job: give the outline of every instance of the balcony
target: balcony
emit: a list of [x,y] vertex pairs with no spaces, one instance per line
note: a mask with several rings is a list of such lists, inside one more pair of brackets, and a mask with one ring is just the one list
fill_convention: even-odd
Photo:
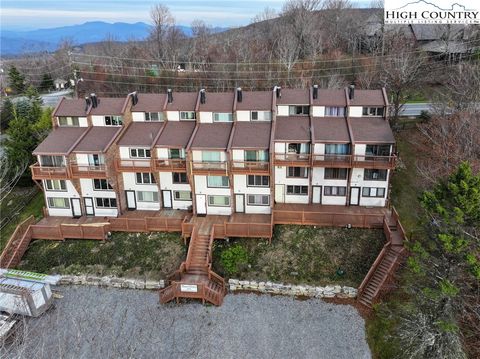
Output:
[[70,169],[72,178],[94,178],[103,179],[107,178],[107,169],[105,165],[100,165],[96,166],[92,165],[85,165],[71,164]]
[[320,155],[315,153],[313,156],[313,167],[323,167],[346,168],[350,168],[352,165],[352,155],[330,154],[325,155],[325,154]]
[[394,169],[396,162],[396,156],[386,156],[364,155],[353,155],[353,167],[357,168],[380,169]]
[[194,175],[228,175],[228,169],[227,162],[209,162],[194,161],[190,162],[191,170]]
[[184,159],[155,159],[153,165],[154,171],[161,172],[159,171],[170,172],[186,172],[186,160]]
[[115,163],[115,167],[118,172],[153,172],[152,160],[148,158],[149,159],[137,159],[133,160],[127,159],[118,159]]
[[41,166],[38,162],[30,166],[32,174],[32,178],[35,180],[52,179],[70,179],[70,172],[68,167],[53,167]]
[[233,173],[248,174],[269,174],[269,162],[261,161],[232,161],[231,165],[231,169]]
[[274,164],[278,166],[299,167],[310,167],[311,154],[307,153],[274,153]]

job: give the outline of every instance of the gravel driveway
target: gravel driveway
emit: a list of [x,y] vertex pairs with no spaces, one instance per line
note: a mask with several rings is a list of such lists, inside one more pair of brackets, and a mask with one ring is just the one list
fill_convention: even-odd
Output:
[[18,338],[25,338],[22,342],[0,350],[0,357],[5,358],[166,358],[313,358],[353,358],[357,359],[370,358],[370,351],[365,339],[364,321],[351,306],[329,304],[319,300],[298,301],[287,297],[248,294],[228,295],[220,308],[202,305],[198,303],[159,305],[157,293],[146,291],[107,289],[92,287],[60,287],[64,298],[56,300],[56,307],[40,318],[28,320]]

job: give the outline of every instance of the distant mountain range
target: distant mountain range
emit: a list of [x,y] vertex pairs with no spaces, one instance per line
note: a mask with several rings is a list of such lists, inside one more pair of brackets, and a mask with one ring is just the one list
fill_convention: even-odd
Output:
[[[43,51],[55,51],[62,40],[67,39],[71,40],[76,45],[99,42],[104,40],[110,35],[115,41],[143,40],[148,36],[151,26],[143,22],[131,23],[126,23],[120,22],[114,23],[110,23],[99,21],[93,21],[76,25],[27,31],[11,31],[2,29],[0,37],[0,53],[2,56],[15,55]],[[192,36],[192,31],[191,27],[179,25],[178,27],[188,36]],[[213,29],[216,32],[221,32],[227,29],[218,27]]]

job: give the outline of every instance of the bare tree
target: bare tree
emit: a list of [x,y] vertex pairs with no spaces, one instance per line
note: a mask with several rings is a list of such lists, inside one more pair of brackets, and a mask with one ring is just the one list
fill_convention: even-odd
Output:
[[151,30],[150,37],[150,41],[152,45],[153,49],[153,54],[156,60],[160,61],[165,57],[164,47],[168,31],[174,24],[174,19],[168,7],[162,4],[156,4],[151,8],[150,12],[150,16],[153,26]]

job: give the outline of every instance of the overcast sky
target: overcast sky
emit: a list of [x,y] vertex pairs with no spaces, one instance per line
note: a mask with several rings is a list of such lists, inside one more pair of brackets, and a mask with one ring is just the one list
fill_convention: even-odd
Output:
[[[132,23],[140,21],[149,23],[149,8],[160,1],[136,0],[110,0],[104,1],[84,0],[80,1],[66,0],[1,0],[1,28],[6,29],[24,30],[54,27],[83,23],[87,21],[126,22]],[[189,25],[193,19],[202,19],[209,24],[223,27],[238,26],[248,24],[252,18],[267,6],[276,10],[280,10],[284,1],[270,0],[223,0],[219,1],[197,0],[177,0],[161,2],[169,7],[176,19],[178,24]]]

